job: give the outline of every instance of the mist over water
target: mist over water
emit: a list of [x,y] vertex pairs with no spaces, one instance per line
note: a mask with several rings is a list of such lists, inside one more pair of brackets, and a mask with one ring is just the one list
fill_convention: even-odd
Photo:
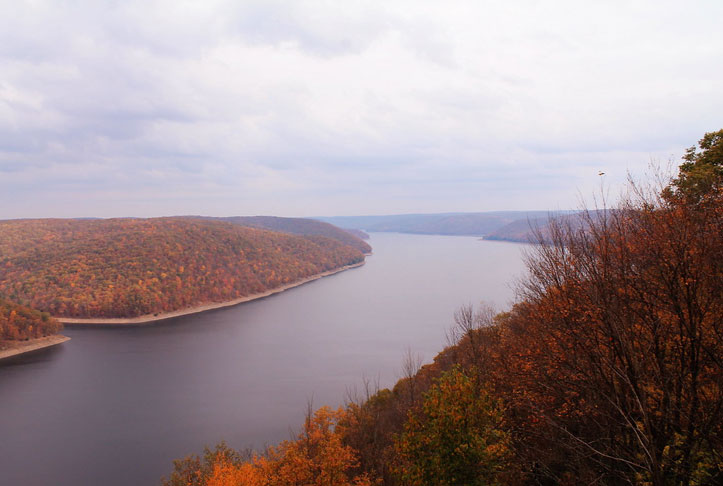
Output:
[[286,439],[300,426],[307,402],[312,399],[314,406],[342,404],[348,389],[361,388],[364,377],[389,387],[400,377],[403,355],[408,348],[428,362],[443,348],[454,310],[463,304],[485,301],[505,310],[513,298],[512,282],[524,272],[522,254],[527,245],[477,240],[472,237],[432,236],[374,233],[370,241],[375,253],[363,267],[337,274],[262,300],[144,327],[65,329],[70,342],[0,367],[0,483],[10,485],[153,485],[172,470],[172,461],[224,440],[234,448],[261,447]]

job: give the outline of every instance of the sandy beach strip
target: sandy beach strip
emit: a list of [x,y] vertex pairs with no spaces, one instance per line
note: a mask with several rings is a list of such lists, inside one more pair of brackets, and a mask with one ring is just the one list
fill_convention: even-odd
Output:
[[225,302],[197,306],[166,313],[151,314],[130,318],[76,318],[56,317],[57,320],[67,326],[80,325],[136,325],[149,324],[173,318],[237,305],[246,302],[267,297],[321,278],[364,265],[365,261],[341,267],[333,270],[314,275],[298,281],[263,292],[249,295]]
[[0,349],[0,361],[13,357],[51,347],[68,341],[71,338],[61,335],[54,335],[25,341],[18,341],[4,342],[3,345],[10,346],[4,349]]

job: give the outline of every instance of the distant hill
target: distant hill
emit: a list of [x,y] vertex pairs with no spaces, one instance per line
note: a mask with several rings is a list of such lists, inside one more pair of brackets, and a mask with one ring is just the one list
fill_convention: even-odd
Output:
[[581,229],[588,226],[584,218],[588,217],[596,221],[604,214],[604,210],[593,210],[586,213],[581,212],[549,214],[543,217],[524,219],[514,221],[496,230],[485,236],[485,239],[492,240],[508,241],[528,243],[539,243],[540,238],[544,241],[549,241],[550,237],[550,229],[549,225],[552,220],[558,221],[564,225],[570,225],[573,230]]
[[363,240],[368,240],[370,237],[370,235],[363,231],[359,229],[345,228],[341,228],[345,231],[348,232],[357,237]]
[[315,235],[306,237],[241,226],[227,222],[184,217],[178,218],[75,220],[69,219],[23,220],[0,221],[0,296],[60,317],[129,317],[173,311],[210,303],[224,302],[292,283],[320,273],[364,261],[364,255],[356,248],[331,238]]
[[306,236],[321,236],[334,239],[342,243],[353,247],[366,254],[371,253],[371,247],[358,236],[347,231],[337,227],[332,224],[312,219],[300,218],[291,218],[268,216],[237,216],[235,217],[209,218],[210,219],[220,220],[243,226],[265,229],[291,234]]
[[533,229],[539,228],[545,231],[549,218],[547,217],[541,218],[522,219],[516,220],[493,231],[485,236],[485,239],[490,240],[510,241],[528,243],[537,242],[533,233]]
[[412,214],[377,216],[325,217],[315,218],[342,227],[355,228],[367,231],[449,235],[486,236],[511,223],[546,218],[551,214],[564,214],[568,212],[530,211],[500,211],[496,212],[464,213]]

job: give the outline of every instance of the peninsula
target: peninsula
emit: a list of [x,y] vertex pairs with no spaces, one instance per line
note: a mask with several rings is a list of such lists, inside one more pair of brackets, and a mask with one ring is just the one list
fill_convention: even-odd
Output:
[[[295,218],[237,219],[230,221],[197,217],[172,217],[144,219],[129,218],[88,220],[74,219],[12,220],[0,222],[0,296],[50,315],[65,323],[141,324],[233,305],[264,297],[330,274],[363,264],[370,247],[360,239],[327,223],[309,222]],[[274,225],[274,231],[259,227]]]
[[57,334],[62,328],[62,324],[47,314],[11,301],[0,298],[0,361],[13,357],[57,345],[71,338]]
[[32,353],[38,351],[61,344],[70,340],[69,337],[61,335],[53,335],[24,341],[10,341],[2,343],[3,347],[0,350],[0,361],[2,361],[22,355]]

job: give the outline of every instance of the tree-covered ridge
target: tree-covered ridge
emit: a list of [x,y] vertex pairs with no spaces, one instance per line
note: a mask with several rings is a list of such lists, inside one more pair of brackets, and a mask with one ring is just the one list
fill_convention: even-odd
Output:
[[62,329],[62,325],[48,314],[30,308],[10,301],[5,299],[0,298],[0,341],[11,341],[32,339],[54,334],[58,333]]
[[300,218],[292,218],[269,216],[237,216],[235,217],[213,218],[244,226],[263,229],[304,236],[321,236],[337,240],[342,243],[353,247],[366,254],[371,252],[371,247],[359,237],[333,225],[328,223],[312,219]]
[[537,244],[544,243],[550,243],[552,240],[552,230],[553,226],[561,224],[568,226],[574,231],[583,230],[589,226],[588,220],[596,220],[607,215],[612,209],[605,210],[594,210],[561,214],[550,213],[544,217],[539,217],[535,219],[527,219],[517,220],[494,231],[484,237],[486,240],[508,241]]
[[56,316],[69,317],[130,317],[178,310],[204,304],[231,300],[288,284],[313,275],[363,261],[364,257],[359,250],[325,237],[303,237],[244,227],[225,222],[183,218],[155,218],[151,219],[68,220],[17,220],[0,222],[0,295]]

